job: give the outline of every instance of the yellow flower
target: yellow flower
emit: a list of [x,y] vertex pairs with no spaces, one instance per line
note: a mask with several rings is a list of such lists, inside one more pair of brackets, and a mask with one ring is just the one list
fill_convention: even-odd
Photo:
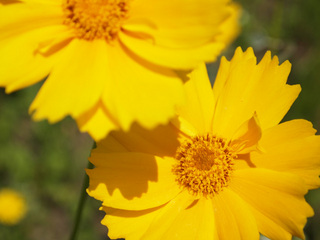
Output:
[[236,239],[259,240],[259,232],[272,239],[290,240],[292,235],[304,238],[303,228],[307,217],[313,216],[313,210],[305,201],[304,196],[309,189],[317,188],[320,183],[318,176],[320,172],[320,140],[310,122],[299,119],[278,124],[299,94],[301,86],[285,84],[292,65],[287,61],[280,65],[276,56],[272,59],[269,51],[258,65],[251,47],[244,53],[239,47],[230,62],[223,58],[212,90],[204,64],[192,72],[189,80],[185,85],[187,96],[187,104],[177,110],[177,116],[170,124],[160,126],[150,132],[136,124],[128,133],[117,131],[98,143],[97,147],[92,153],[90,161],[95,165],[95,169],[87,171],[90,178],[89,195],[103,202],[102,209],[107,213],[102,223],[108,227],[110,238],[122,237],[127,240],[140,239],[155,240],[159,239],[196,240],[218,239],[225,240]]
[[19,193],[13,190],[9,189],[1,189],[0,192],[0,224],[11,225],[17,224],[24,216],[26,212],[26,205],[24,197]]
[[159,1],[141,0],[52,0],[43,1],[33,0],[12,1],[0,0],[0,86],[5,86],[7,93],[20,89],[47,78],[30,107],[30,112],[35,120],[48,119],[52,124],[70,114],[76,120],[81,131],[87,131],[95,140],[102,139],[110,130],[117,129],[128,130],[135,120],[144,126],[150,128],[162,123],[167,123],[169,118],[174,115],[174,106],[184,101],[184,94],[181,80],[173,70],[187,70],[193,68],[202,61],[213,61],[229,41],[234,38],[238,30],[237,16],[239,11],[227,0],[163,0]]

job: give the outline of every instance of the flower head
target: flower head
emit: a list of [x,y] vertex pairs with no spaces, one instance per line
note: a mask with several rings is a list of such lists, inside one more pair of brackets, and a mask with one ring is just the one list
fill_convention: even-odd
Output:
[[225,46],[234,38],[238,31],[237,18],[239,11],[229,0],[193,0],[189,1],[179,0],[172,1],[168,0],[157,1],[141,0],[78,0],[12,1],[0,0],[0,63],[2,67],[0,73],[0,86],[6,87],[7,93],[20,89],[47,78],[30,107],[30,112],[35,120],[47,119],[53,123],[70,114],[76,120],[81,131],[87,131],[96,140],[100,139],[113,129],[121,129],[128,130],[133,122],[138,122],[148,129],[165,122],[174,115],[174,106],[184,101],[183,83],[174,70],[188,70],[194,68],[200,61],[213,61]]
[[151,131],[146,130],[138,125],[134,125],[128,133],[114,131],[105,139],[99,142],[90,159],[96,168],[87,171],[90,178],[89,194],[102,202],[102,209],[107,213],[102,223],[108,226],[110,238],[141,239],[226,239],[259,239],[259,232],[271,239],[291,239],[293,235],[304,238],[303,229],[307,217],[313,216],[313,210],[305,201],[304,196],[308,190],[319,187],[320,159],[320,140],[310,122],[299,119],[278,124],[282,119],[300,92],[300,86],[285,84],[292,65],[287,61],[279,65],[277,57],[271,58],[269,51],[258,64],[251,48],[244,52],[239,47],[230,62],[223,58],[212,90],[204,64],[190,74],[190,80],[184,85],[187,96],[187,104],[178,108],[176,117],[167,125],[162,125]]
[[0,223],[6,225],[13,225],[18,223],[24,216],[26,212],[26,205],[24,197],[19,193],[13,190],[9,189],[1,189],[0,192]]

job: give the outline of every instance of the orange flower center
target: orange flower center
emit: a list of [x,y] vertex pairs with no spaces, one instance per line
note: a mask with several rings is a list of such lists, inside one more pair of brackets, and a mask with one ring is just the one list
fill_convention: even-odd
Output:
[[176,159],[178,162],[173,168],[173,172],[177,177],[176,179],[180,186],[188,189],[191,194],[198,196],[211,197],[223,190],[224,187],[228,186],[231,174],[233,170],[234,160],[237,156],[231,147],[226,142],[224,139],[209,135],[204,136],[197,136],[183,142],[176,152]]
[[87,40],[91,40],[99,38],[104,38],[108,41],[115,39],[124,21],[124,20],[128,18],[128,0],[64,0],[62,7],[65,15],[64,24],[65,24],[71,27],[75,30],[76,37]]

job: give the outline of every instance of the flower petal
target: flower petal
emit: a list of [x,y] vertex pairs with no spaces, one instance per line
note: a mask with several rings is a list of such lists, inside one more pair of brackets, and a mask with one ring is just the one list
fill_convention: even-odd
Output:
[[[142,19],[151,19],[155,32],[147,32],[153,36],[159,45],[175,48],[195,47],[213,40],[221,31],[220,27],[230,16],[229,1],[224,0],[212,1],[201,0],[195,1],[190,1],[178,0],[172,1],[166,0],[162,1],[152,2],[141,0],[132,2],[131,17],[123,28],[128,29],[131,25]],[[211,10],[215,8],[215,12]],[[151,26],[150,31],[153,30]]]
[[[304,196],[307,192],[307,188],[303,180],[296,175],[290,173],[278,172],[265,169],[253,168],[249,169],[243,169],[235,171],[229,187],[252,207],[255,209],[285,230],[298,237],[304,238],[303,229],[306,222],[306,218],[313,215],[313,210],[305,201]],[[270,229],[270,231],[274,231],[274,229]],[[269,234],[261,232],[264,234],[268,235]]]
[[254,112],[257,112],[262,130],[272,127],[279,123],[297,97],[300,91],[300,86],[296,85],[292,86],[286,85],[286,81],[292,65],[287,61],[280,65],[276,56],[271,60],[270,52],[267,52],[264,57],[258,65],[256,65],[256,58],[251,47],[244,53],[239,47],[235,53],[233,59],[229,62],[223,58],[221,64],[215,83],[213,90],[216,101],[216,107],[213,120],[213,124],[216,134],[229,138],[238,129],[241,124],[252,116]]
[[197,47],[193,47],[182,49],[169,48],[157,45],[152,42],[142,39],[133,37],[128,34],[119,33],[119,37],[122,43],[127,47],[134,53],[146,60],[151,62],[155,64],[176,69],[190,69],[196,67],[200,62],[204,61],[206,62],[215,60],[216,56],[221,52],[225,45],[221,43],[211,43],[207,44]]
[[184,99],[183,85],[180,78],[171,70],[150,64],[132,55],[122,46],[115,42],[108,50],[108,57],[113,61],[108,63],[108,68],[110,72],[109,78],[113,80],[108,82],[103,95],[103,103],[123,129],[127,131],[135,120],[146,128],[153,128],[159,124],[164,124],[168,123],[170,117],[174,117],[175,105],[183,103]]
[[100,209],[106,212],[104,219],[100,222],[104,225],[108,227],[108,234],[109,238],[113,239],[124,238],[127,240],[141,240],[145,232],[146,232],[152,221],[159,213],[162,210],[163,206],[155,208],[137,211],[132,211],[110,208],[103,206]]
[[[180,239],[191,240],[196,239],[201,240],[214,239],[218,239],[217,230],[215,226],[216,224],[214,216],[214,212],[211,200],[203,198],[202,199],[194,201],[191,205],[186,208],[181,210],[177,215],[172,218],[173,213],[169,211],[156,221],[154,221],[153,226],[157,226],[157,229],[152,228],[152,225],[145,234],[143,239],[165,239],[182,240]],[[162,221],[166,221],[165,225]]]
[[225,188],[222,192],[213,197],[212,201],[215,212],[216,223],[216,227],[218,231],[219,239],[230,239],[235,240],[240,239],[251,240],[255,240],[259,239],[259,231],[255,220],[248,206],[239,196],[229,189]]
[[87,132],[92,136],[95,141],[98,141],[104,138],[110,131],[119,129],[120,128],[118,123],[113,120],[113,118],[110,113],[104,106],[100,100],[95,106],[86,112],[79,116],[76,120],[79,128],[81,132]]
[[259,211],[254,208],[251,207],[251,211],[255,217],[260,233],[272,240],[292,240],[292,234],[285,230],[278,224],[269,218]]
[[192,203],[193,199],[187,192],[188,191],[183,191],[165,205],[160,206],[156,208],[139,211],[129,211],[117,209],[113,209],[104,207],[102,208],[107,214],[101,223],[109,227],[109,237],[114,238],[119,238],[121,237],[127,240],[151,240],[164,239],[159,237],[165,233],[167,229],[178,216]]
[[160,125],[153,129],[149,130],[144,128],[137,124],[133,124],[129,131],[115,131],[111,132],[109,136],[101,141],[97,143],[100,150],[106,153],[116,151],[108,147],[110,141],[116,141],[120,144],[125,147],[127,151],[134,152],[139,152],[163,157],[164,156],[174,156],[176,150],[179,145],[178,139],[184,138],[178,130],[174,126],[170,124],[164,125]]
[[221,34],[220,32],[219,36],[215,39],[220,42],[224,42],[227,45],[231,44],[231,43],[238,35],[240,31],[239,21],[241,14],[242,10],[240,5],[236,2],[230,2],[229,7],[230,16],[223,22],[220,29],[221,29]]
[[187,96],[186,100],[186,104],[177,107],[177,114],[181,117],[189,122],[198,131],[197,134],[203,134],[207,133],[211,130],[212,120],[214,108],[214,100],[212,92],[212,88],[208,76],[205,64],[201,64],[194,70],[189,74],[189,80],[184,84],[184,88]]
[[62,23],[63,15],[61,6],[58,2],[48,1],[41,1],[41,4],[34,1],[29,1],[26,3],[21,3],[17,2],[0,7],[0,14],[1,18],[0,27],[0,40],[12,37],[34,29],[43,27],[47,27],[51,25],[57,25]]
[[46,118],[51,122],[56,122],[69,114],[73,117],[76,118],[93,107],[98,101],[105,85],[106,81],[111,81],[105,66],[108,63],[106,43],[102,40],[97,40],[90,42],[78,39],[74,39],[66,48],[61,55],[60,62],[53,68],[52,72],[40,90],[30,107],[30,112],[34,111],[33,118],[39,120]]
[[182,117],[177,115],[177,116],[170,120],[170,123],[176,128],[186,137],[193,136],[197,135],[198,131],[193,125],[188,122],[190,121],[188,121]]
[[[9,93],[13,91],[33,84],[41,80],[47,76],[55,61],[57,61],[58,55],[57,51],[54,51],[50,54],[44,55],[38,51],[40,43],[49,41],[53,36],[58,37],[61,33],[65,31],[65,26],[61,25],[56,25],[43,28],[41,28],[18,35],[14,38],[11,38],[0,40],[0,64],[2,68],[0,72],[0,86],[6,87],[6,92]],[[56,48],[63,48],[63,44],[60,45]]]
[[121,41],[132,51],[139,56],[149,61],[161,65],[181,69],[188,69],[196,67],[201,61],[214,61],[223,48],[238,34],[238,22],[236,11],[229,5],[229,1],[222,0],[218,1],[208,1],[204,0],[192,1],[187,2],[183,0],[169,1],[167,0],[154,2],[139,0],[131,3],[131,17],[126,22],[123,27],[124,30],[120,36]]
[[[204,236],[213,236],[215,232],[214,223],[213,211],[210,211],[210,203],[204,199],[198,201],[186,191],[182,191],[176,198],[171,200],[161,211],[154,219],[145,233],[141,239],[144,240],[171,239],[184,239],[188,240],[195,239],[205,239]],[[197,232],[205,229],[207,230],[207,232],[199,233]],[[211,235],[207,228],[209,224],[211,232]],[[209,222],[203,222],[207,220]],[[201,227],[201,222],[203,224]]]
[[174,160],[169,158],[164,159],[150,155],[139,153],[115,153],[105,154],[92,152],[90,160],[97,167],[92,170],[87,170],[90,180],[90,185],[88,189],[89,195],[99,200],[103,201],[104,206],[129,210],[139,210],[151,208],[159,206],[167,202],[176,196],[180,191],[179,187],[175,181],[175,177],[172,172],[172,164],[174,164]]
[[256,152],[251,153],[251,161],[258,167],[270,169],[283,172],[290,172],[298,175],[303,178],[308,185],[308,188],[318,188],[320,185],[319,173],[320,175],[320,136],[315,136],[315,130],[310,122],[303,120],[295,120],[286,122],[269,129],[263,133],[263,135],[259,144],[265,150],[262,153]]
[[248,120],[242,124],[232,137],[231,140],[231,145],[233,149],[238,153],[236,154],[244,154],[249,152],[253,150],[257,150],[258,148],[258,141],[261,139],[262,133],[258,119],[258,118],[255,112],[253,116]]

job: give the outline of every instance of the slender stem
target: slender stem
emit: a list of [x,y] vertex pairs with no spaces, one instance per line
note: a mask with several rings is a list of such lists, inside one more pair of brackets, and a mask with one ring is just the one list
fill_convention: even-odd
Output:
[[[87,197],[87,195],[86,190],[89,185],[89,177],[85,174],[80,194],[80,198],[79,200],[75,218],[74,224],[72,232],[70,236],[70,240],[76,240],[79,227],[81,221],[82,213]],[[93,168],[93,164],[92,163],[88,161],[87,169],[91,169]],[[94,142],[92,149],[95,148],[95,144]]]

